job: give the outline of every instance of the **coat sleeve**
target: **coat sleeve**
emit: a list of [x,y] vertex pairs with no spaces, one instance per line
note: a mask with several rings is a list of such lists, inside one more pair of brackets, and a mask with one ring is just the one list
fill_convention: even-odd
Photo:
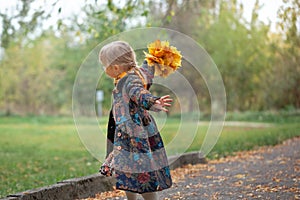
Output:
[[148,90],[144,89],[144,87],[141,79],[136,75],[133,75],[128,78],[125,88],[126,86],[126,91],[130,99],[140,107],[141,107],[147,110],[151,110],[149,109],[154,105],[156,100],[160,99],[160,97],[153,96]]
[[148,90],[151,86],[152,85],[155,71],[155,67],[153,66],[149,66],[146,60],[145,59],[141,67],[140,66],[140,70],[143,74],[146,79],[147,84],[147,88]]

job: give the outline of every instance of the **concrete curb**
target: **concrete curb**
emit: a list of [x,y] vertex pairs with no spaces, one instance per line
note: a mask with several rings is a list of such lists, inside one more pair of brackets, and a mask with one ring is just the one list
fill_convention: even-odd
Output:
[[[83,198],[94,197],[98,193],[113,190],[113,186],[115,185],[115,179],[112,177],[105,177],[98,173],[88,176],[61,181],[56,184],[49,186],[30,190],[10,195],[5,198],[0,199],[1,200],[56,200],[82,199]],[[168,158],[170,164],[170,168],[173,169],[180,167],[184,165],[189,164],[207,163],[206,159],[201,153],[197,152],[193,152],[176,156],[172,156]]]

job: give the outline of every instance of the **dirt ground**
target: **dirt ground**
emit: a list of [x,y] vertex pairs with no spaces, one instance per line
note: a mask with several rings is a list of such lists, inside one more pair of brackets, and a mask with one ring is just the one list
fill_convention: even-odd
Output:
[[[271,147],[262,147],[252,151],[243,152],[239,152],[234,156],[210,161],[206,164],[190,165],[185,166],[172,171],[173,185],[170,189],[163,191],[159,193],[160,199],[166,200],[179,199],[197,200],[208,199],[222,199],[226,200],[233,199],[272,199],[289,200],[300,199],[300,138],[295,138],[286,141],[282,144]],[[113,191],[97,194],[96,198],[89,198],[88,200],[104,199],[119,200],[126,199],[124,192],[116,190]]]

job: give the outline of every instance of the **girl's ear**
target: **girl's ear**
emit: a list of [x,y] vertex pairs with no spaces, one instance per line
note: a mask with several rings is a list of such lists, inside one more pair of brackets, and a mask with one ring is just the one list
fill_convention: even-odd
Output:
[[113,69],[116,71],[119,71],[120,67],[117,65],[113,65]]

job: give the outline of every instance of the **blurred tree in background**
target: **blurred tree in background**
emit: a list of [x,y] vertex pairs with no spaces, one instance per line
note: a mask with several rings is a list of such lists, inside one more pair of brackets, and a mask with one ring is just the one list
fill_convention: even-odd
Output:
[[1,65],[1,74],[0,84],[1,88],[0,95],[0,105],[6,115],[13,113],[31,113],[40,114],[47,110],[42,105],[46,102],[45,106],[53,107],[52,103],[45,99],[51,94],[47,94],[51,79],[56,76],[56,71],[51,69],[48,61],[50,56],[49,52],[46,51],[53,48],[52,44],[48,43],[39,36],[34,36],[38,31],[42,25],[42,21],[50,17],[51,10],[35,9],[36,10],[31,9],[34,0],[20,0],[14,11],[9,13],[8,10],[0,15],[2,23],[1,40],[1,47],[4,53],[4,54],[1,58],[0,67]]
[[[59,12],[68,8],[61,7],[57,10],[57,0],[49,7],[34,8],[35,0],[19,0],[17,8],[13,14],[6,12],[0,13],[0,19],[2,23],[1,36],[1,47],[4,52],[0,58],[0,114],[71,114],[72,89],[76,74],[83,60],[94,47],[102,41],[113,35],[132,28],[139,27],[155,26],[169,28],[187,34],[200,44],[210,54],[220,71],[226,88],[228,110],[236,111],[280,109],[299,109],[300,103],[300,40],[299,29],[300,3],[296,0],[284,0],[284,4],[278,11],[279,23],[277,32],[271,32],[270,25],[258,20],[261,6],[259,0],[257,0],[252,11],[252,17],[250,23],[243,17],[244,7],[235,0],[204,0],[200,1],[160,0],[126,0],[121,2],[109,0],[104,3],[99,1],[86,2],[80,13],[70,17],[71,23],[65,23],[63,18],[57,21],[57,27],[44,28],[43,23],[50,18],[52,12]],[[192,70],[183,70],[190,67],[189,63],[184,61],[181,73],[187,77],[198,96],[200,105],[209,113],[210,99],[204,80],[197,78]],[[97,88],[104,90],[105,95],[104,108],[107,113],[111,103],[110,96],[113,85],[111,79],[104,77],[99,84]],[[189,110],[193,109],[193,102],[187,99]]]
[[268,102],[265,102],[270,106],[267,108],[281,108],[292,109],[300,107],[300,38],[300,21],[300,2],[297,0],[283,0],[289,6],[281,6],[278,11],[278,15],[281,19],[278,25],[281,31],[280,37],[273,35],[273,39],[272,48],[275,57],[272,68],[266,72],[268,79],[267,83],[268,87]]

